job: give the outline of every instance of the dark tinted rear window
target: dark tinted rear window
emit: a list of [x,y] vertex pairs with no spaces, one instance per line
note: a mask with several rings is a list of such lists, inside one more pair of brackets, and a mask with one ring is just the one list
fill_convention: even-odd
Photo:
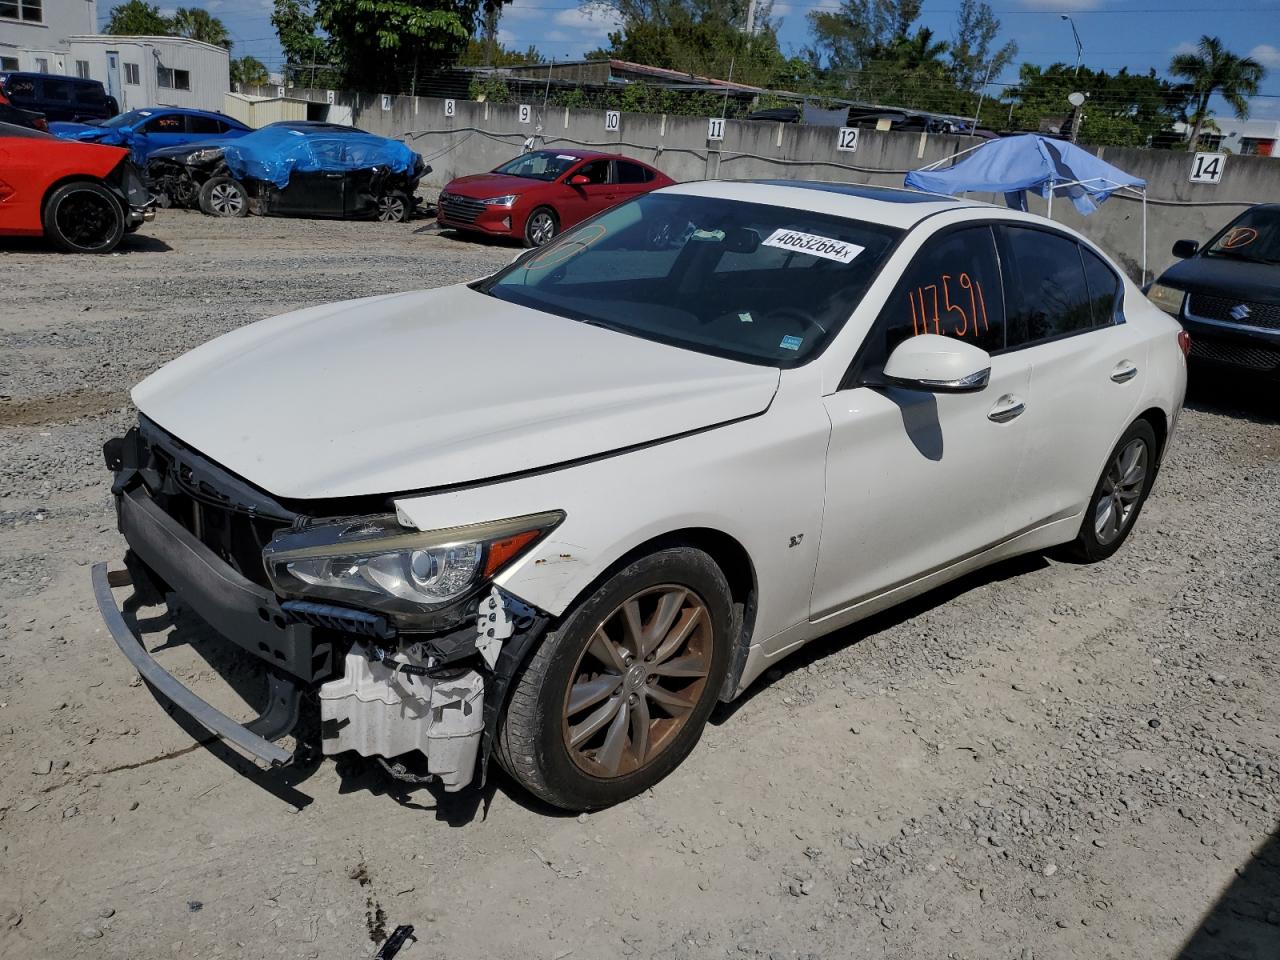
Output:
[[652,171],[638,164],[626,161],[617,161],[618,182],[622,184],[636,184],[649,182],[653,177]]
[[52,79],[44,79],[41,84],[44,98],[51,101],[70,101],[72,97],[72,84],[67,81]]
[[196,134],[215,134],[223,132],[226,128],[226,125],[213,118],[200,116],[188,116],[188,132]]
[[1092,304],[1078,244],[1071,238],[1044,230],[1001,226],[997,231],[1004,236],[1001,249],[1008,316],[1008,346],[1013,347],[1035,343],[1091,329],[1093,325]]
[[1122,282],[1106,263],[1085,247],[1080,247],[1092,308],[1093,326],[1098,327],[1107,326],[1117,322],[1121,301]]

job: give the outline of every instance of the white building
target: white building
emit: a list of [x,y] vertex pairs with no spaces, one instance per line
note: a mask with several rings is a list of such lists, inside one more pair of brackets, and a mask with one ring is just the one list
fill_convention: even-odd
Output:
[[71,59],[68,42],[70,36],[92,33],[97,30],[97,0],[0,0],[0,71],[29,71],[76,75],[87,68]]
[[1219,148],[1241,155],[1280,156],[1280,151],[1277,147],[1280,140],[1280,121],[1259,119],[1251,120],[1239,120],[1234,118],[1214,117],[1219,130],[1213,135],[1219,138]]
[[115,97],[122,111],[149,106],[175,106],[222,110],[225,94],[230,91],[228,51],[224,48],[185,38],[146,36],[82,35],[69,37],[68,63],[87,64],[87,76],[103,82],[108,94]]

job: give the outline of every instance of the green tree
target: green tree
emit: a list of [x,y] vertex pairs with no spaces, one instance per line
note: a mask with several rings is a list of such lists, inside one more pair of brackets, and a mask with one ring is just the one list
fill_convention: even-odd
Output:
[[329,37],[333,52],[347,86],[364,91],[395,91],[406,88],[413,93],[420,75],[452,64],[466,48],[474,29],[482,0],[317,0],[315,7],[316,22]]
[[1042,119],[1055,118],[1068,125],[1072,108],[1067,97],[1075,91],[1087,95],[1079,137],[1084,142],[1100,145],[1140,146],[1165,146],[1177,141],[1171,129],[1181,115],[1186,96],[1175,85],[1157,76],[1154,69],[1145,74],[1131,74],[1124,68],[1113,74],[1081,67],[1078,74],[1072,65],[1058,63],[1045,67],[1026,63],[1020,67],[1018,84],[1006,92],[1013,102],[1001,105],[1000,109],[1009,110],[1011,106],[1015,129],[1037,130]]
[[221,20],[202,8],[177,8],[169,23],[169,34],[175,35],[230,49],[233,44],[227,29]]
[[1191,109],[1190,117],[1193,127],[1188,149],[1194,151],[1197,147],[1201,132],[1210,115],[1209,102],[1215,94],[1220,95],[1233,110],[1237,118],[1246,119],[1249,113],[1249,98],[1257,95],[1266,72],[1262,64],[1250,57],[1241,57],[1227,50],[1219,38],[1205,35],[1200,38],[1196,52],[1175,55],[1170,64],[1170,73],[1186,80]]
[[114,35],[132,35],[165,36],[170,34],[171,22],[162,15],[158,6],[138,0],[129,0],[110,9],[106,33]]
[[523,51],[508,48],[494,40],[491,47],[488,36],[480,39],[471,39],[466,48],[459,57],[457,63],[461,66],[488,66],[503,67],[533,65],[545,63],[546,59],[536,47],[531,45]]
[[990,5],[982,0],[962,0],[957,15],[950,50],[952,78],[960,89],[972,92],[978,91],[987,77],[998,77],[1013,61],[1017,54],[1017,44],[1012,40],[993,50],[1000,28],[1000,22],[995,16]]
[[334,57],[327,39],[317,35],[318,24],[310,3],[306,0],[275,0],[271,20],[285,57],[287,79],[308,86],[334,87],[341,85],[342,78],[339,72],[331,67]]
[[881,59],[885,50],[899,38],[907,36],[911,25],[919,16],[922,4],[921,0],[843,0],[837,10],[814,10],[807,15],[815,45],[813,59],[824,61],[833,72],[847,74],[866,68],[874,60]]
[[231,59],[229,66],[230,70],[230,79],[233,85],[241,86],[259,86],[266,85],[269,81],[269,74],[265,65],[251,55]]

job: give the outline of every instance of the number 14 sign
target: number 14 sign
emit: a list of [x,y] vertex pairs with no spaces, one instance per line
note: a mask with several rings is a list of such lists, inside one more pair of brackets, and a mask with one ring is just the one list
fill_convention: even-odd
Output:
[[1225,165],[1226,155],[1219,153],[1196,153],[1194,159],[1189,178],[1190,182],[1216,184],[1221,181]]

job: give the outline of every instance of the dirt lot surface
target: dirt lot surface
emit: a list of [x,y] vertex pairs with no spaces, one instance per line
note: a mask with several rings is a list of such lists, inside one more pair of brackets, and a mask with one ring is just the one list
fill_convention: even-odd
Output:
[[[99,445],[129,426],[128,387],[167,360],[214,335],[296,306],[459,281],[488,273],[516,251],[438,236],[430,226],[213,219],[167,210],[118,256],[62,257],[33,244],[0,246],[0,957],[13,958],[362,957],[396,924],[414,923],[419,939],[402,958],[1013,958],[1280,957],[1280,726],[1276,689],[1280,634],[1280,432],[1264,394],[1198,383],[1139,529],[1116,559],[1088,568],[1036,556],[1005,564],[805,650],[718,714],[692,758],[647,796],[593,816],[564,816],[537,805],[499,774],[486,792],[443,798],[424,788],[405,790],[369,762],[327,761],[282,775],[253,774],[221,746],[199,746],[138,680],[101,625],[90,594],[89,563],[121,557]],[[156,609],[149,641],[167,666],[220,707],[250,711],[210,664],[220,656],[208,630],[180,611],[172,630]],[[264,410],[282,429],[335,403],[377,404],[321,382],[291,410]]]

